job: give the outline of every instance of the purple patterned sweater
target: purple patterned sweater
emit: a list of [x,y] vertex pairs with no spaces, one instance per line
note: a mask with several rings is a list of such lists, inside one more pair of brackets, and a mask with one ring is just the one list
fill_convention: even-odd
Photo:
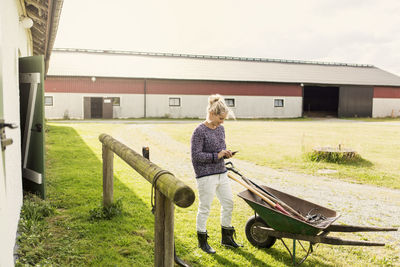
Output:
[[225,167],[224,158],[218,159],[218,154],[221,150],[226,149],[225,138],[225,131],[222,125],[219,126],[215,129],[210,129],[202,123],[194,130],[191,140],[191,155],[193,167],[197,178],[198,178],[210,175],[223,173],[227,171]]

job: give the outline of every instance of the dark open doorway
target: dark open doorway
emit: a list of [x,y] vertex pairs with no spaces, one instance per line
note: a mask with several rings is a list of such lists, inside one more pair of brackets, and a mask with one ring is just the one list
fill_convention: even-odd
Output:
[[113,100],[115,100],[111,97],[84,97],[84,119],[97,119],[95,118],[112,119],[113,117]]
[[103,98],[101,97],[92,97],[90,98],[91,104],[91,118],[102,118],[103,116]]
[[339,87],[309,86],[304,86],[303,95],[303,116],[316,117],[314,116],[322,117],[331,116],[338,117],[339,93]]

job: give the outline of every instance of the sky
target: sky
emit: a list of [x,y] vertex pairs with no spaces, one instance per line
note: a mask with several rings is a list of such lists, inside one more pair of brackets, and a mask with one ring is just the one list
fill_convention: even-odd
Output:
[[124,50],[131,51],[250,57],[295,60],[369,64],[400,76],[400,0],[240,0],[111,0],[64,0],[61,16],[54,48],[75,48]]

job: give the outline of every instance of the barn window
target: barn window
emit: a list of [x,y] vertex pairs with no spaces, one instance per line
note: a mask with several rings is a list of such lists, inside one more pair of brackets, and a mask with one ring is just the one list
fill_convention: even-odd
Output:
[[274,107],[284,107],[284,99],[274,99]]
[[45,104],[45,106],[53,106],[53,96],[45,96],[44,100]]
[[173,97],[169,98],[169,106],[181,106],[181,99],[179,98],[171,98]]
[[113,97],[112,104],[113,102],[113,106],[120,106],[120,97]]
[[225,102],[228,107],[235,107],[235,99],[231,98],[227,98],[226,97]]

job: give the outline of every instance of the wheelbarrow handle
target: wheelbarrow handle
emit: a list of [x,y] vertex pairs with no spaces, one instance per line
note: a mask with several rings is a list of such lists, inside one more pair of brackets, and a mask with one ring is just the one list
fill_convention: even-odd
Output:
[[241,177],[247,184],[253,188],[255,186],[257,190],[261,190],[259,192],[272,201],[275,201],[283,210],[287,209],[291,213],[299,219],[303,221],[307,221],[307,219],[298,212],[282,201],[271,193],[267,191],[260,186],[244,176],[234,167],[233,163],[229,161],[225,163],[225,165],[228,170],[233,172]]
[[273,199],[284,208],[298,218],[304,221],[307,221],[307,219],[298,212],[281,200],[271,193],[267,191],[263,188],[251,180],[250,179],[246,179],[259,190],[263,193],[265,193],[265,194]]
[[291,216],[291,215],[278,204],[273,202],[260,193],[255,189],[239,180],[229,173],[228,172],[228,177],[237,182],[259,197],[263,200],[269,205],[273,208],[280,211],[281,212],[286,215]]
[[331,224],[331,225],[327,227],[324,231],[337,232],[369,232],[388,231],[397,231],[398,229],[399,228],[391,227],[381,227],[365,226],[349,225],[345,225]]

